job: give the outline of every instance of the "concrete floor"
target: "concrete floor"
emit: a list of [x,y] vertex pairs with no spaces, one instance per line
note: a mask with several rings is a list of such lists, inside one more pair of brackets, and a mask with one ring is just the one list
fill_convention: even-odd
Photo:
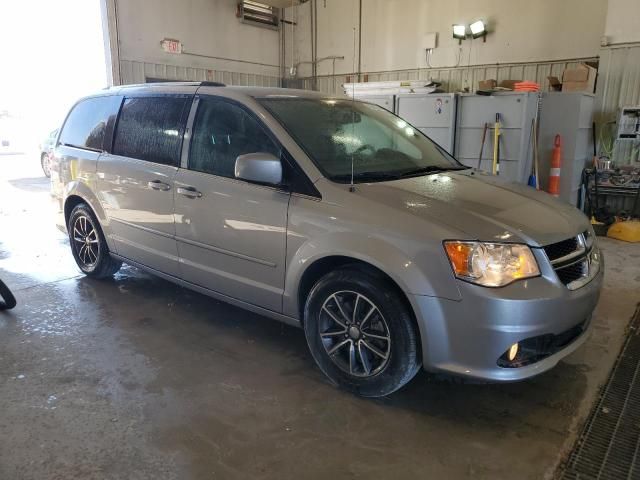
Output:
[[601,239],[607,263],[605,288],[595,316],[595,331],[586,345],[549,373],[523,383],[504,385],[463,385],[422,373],[406,388],[388,398],[374,401],[357,398],[331,387],[313,363],[301,331],[221,303],[127,267],[112,281],[93,281],[78,274],[64,236],[56,230],[50,217],[47,184],[33,155],[27,156],[0,156],[0,277],[14,289],[19,303],[15,310],[0,314],[0,479],[168,479],[413,478],[539,479],[550,476],[571,445],[620,348],[627,323],[640,296],[640,246]]

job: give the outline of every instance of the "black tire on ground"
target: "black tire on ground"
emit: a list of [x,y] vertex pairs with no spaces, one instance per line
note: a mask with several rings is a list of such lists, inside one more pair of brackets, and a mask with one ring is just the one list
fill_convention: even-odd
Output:
[[383,278],[373,273],[353,266],[336,270],[322,277],[311,290],[306,302],[304,312],[304,326],[307,343],[318,366],[335,384],[353,393],[366,397],[379,397],[391,394],[409,382],[420,369],[419,337],[412,314],[397,289]]
[[42,153],[41,156],[41,165],[44,175],[49,178],[51,174],[50,169],[50,161],[47,153]]
[[15,297],[7,286],[0,279],[0,310],[6,310],[11,309],[15,307],[17,303]]
[[90,206],[80,202],[72,211],[69,218],[67,227],[72,253],[79,268],[88,276],[101,279],[113,276],[120,268],[123,263],[111,257],[102,229]]

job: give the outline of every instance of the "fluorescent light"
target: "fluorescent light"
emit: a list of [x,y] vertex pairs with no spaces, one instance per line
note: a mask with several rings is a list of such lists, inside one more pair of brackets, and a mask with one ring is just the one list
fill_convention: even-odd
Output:
[[470,28],[473,38],[477,38],[486,35],[486,27],[485,23],[481,20],[476,21],[470,25]]
[[464,25],[453,25],[453,38],[460,39],[465,39],[466,35],[466,26]]

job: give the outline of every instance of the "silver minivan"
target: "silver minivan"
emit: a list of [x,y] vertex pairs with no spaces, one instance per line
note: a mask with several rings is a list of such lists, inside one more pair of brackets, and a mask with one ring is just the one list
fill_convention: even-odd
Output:
[[97,279],[113,275],[125,262],[192,289],[304,329],[310,350],[320,369],[337,385],[363,396],[385,396],[407,383],[420,368],[488,381],[516,381],[547,371],[584,342],[602,285],[603,263],[590,223],[582,213],[544,193],[465,167],[406,121],[375,105],[300,90],[230,87],[204,82],[115,87],[80,100],[70,111],[55,143],[51,185],[59,203],[60,224],[68,231],[72,253],[81,271]]

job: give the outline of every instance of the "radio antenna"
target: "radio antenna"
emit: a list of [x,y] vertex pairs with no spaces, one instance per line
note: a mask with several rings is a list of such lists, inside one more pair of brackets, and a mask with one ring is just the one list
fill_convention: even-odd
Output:
[[[355,117],[356,119],[355,110],[355,82],[353,82],[352,85],[352,138],[355,143]],[[354,149],[351,154],[351,178],[349,190],[351,192],[355,192],[354,177]],[[356,29],[354,26],[353,31],[353,65],[354,79],[355,81],[356,62]]]

